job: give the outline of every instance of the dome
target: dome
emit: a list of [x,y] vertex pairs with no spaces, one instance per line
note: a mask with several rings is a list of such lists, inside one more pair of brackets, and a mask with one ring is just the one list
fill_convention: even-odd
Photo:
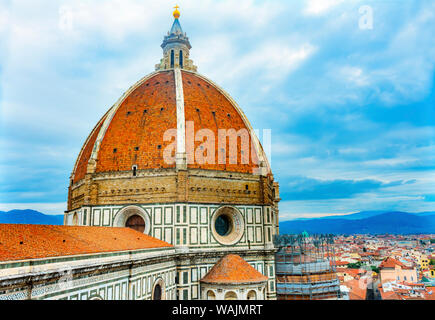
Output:
[[262,274],[254,268],[251,265],[238,255],[234,254],[228,254],[221,258],[209,271],[201,280],[201,282],[210,283],[240,283],[263,282],[268,280],[268,277]]
[[[215,83],[199,73],[193,62],[189,57],[191,46],[189,39],[176,18],[169,32],[164,37],[161,45],[163,56],[155,66],[155,70],[132,85],[102,117],[94,127],[81,149],[71,173],[68,194],[68,213],[83,208],[83,219],[91,206],[122,206],[167,203],[194,203],[252,205],[272,205],[278,200],[278,184],[274,181],[267,158],[257,137],[246,116],[231,96]],[[106,209],[105,226],[113,223],[124,224],[108,214]],[[95,224],[99,223],[99,213],[92,215]],[[148,214],[142,212],[142,218],[147,220]]]
[[[177,151],[184,140],[178,138],[180,130],[176,131],[172,140],[164,141],[164,135],[171,129],[175,131],[183,120],[185,128],[193,126],[195,134],[202,129],[210,130],[217,139],[219,135],[219,130],[226,130],[233,129],[237,132],[241,130],[249,133],[249,137],[255,147],[250,150],[242,150],[242,143],[237,143],[237,160],[230,161],[229,143],[225,144],[225,153],[226,161],[219,163],[217,156],[219,152],[219,143],[214,143],[215,155],[216,159],[215,163],[199,163],[195,161],[187,164],[187,168],[192,168],[210,170],[222,170],[234,172],[253,173],[259,167],[260,161],[264,161],[265,157],[256,137],[246,117],[231,97],[215,84],[203,76],[195,72],[184,70],[180,70],[181,85],[177,88],[175,70],[159,70],[145,77],[132,86],[106,114],[101,118],[87,139],[80,153],[72,174],[73,183],[77,182],[84,178],[89,169],[95,173],[125,171],[130,171],[134,165],[137,170],[176,168],[175,162],[165,160],[164,153],[171,144],[175,143]],[[184,102],[184,110],[177,109],[177,90]],[[250,151],[249,161],[242,161],[242,153]],[[194,141],[193,151],[197,150],[204,141]]]

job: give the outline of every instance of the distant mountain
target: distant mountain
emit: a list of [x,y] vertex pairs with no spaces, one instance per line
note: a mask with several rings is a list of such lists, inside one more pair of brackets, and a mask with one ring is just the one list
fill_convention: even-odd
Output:
[[13,210],[6,212],[0,210],[0,223],[26,224],[37,224],[58,225],[63,225],[63,215],[47,215],[40,212],[33,210],[27,209],[25,210]]
[[280,233],[299,233],[305,230],[310,233],[356,234],[381,234],[385,233],[396,234],[427,233],[435,233],[435,212],[414,213],[400,212],[387,212],[370,211],[366,212],[361,212],[345,216],[333,216],[320,218],[306,219],[300,219],[280,222]]
[[[354,220],[371,217],[371,216],[375,216],[386,212],[384,211],[361,211],[363,212],[352,213],[354,214],[336,215],[320,217],[323,219],[337,219]],[[298,218],[293,220],[297,221],[317,219],[315,218]]]

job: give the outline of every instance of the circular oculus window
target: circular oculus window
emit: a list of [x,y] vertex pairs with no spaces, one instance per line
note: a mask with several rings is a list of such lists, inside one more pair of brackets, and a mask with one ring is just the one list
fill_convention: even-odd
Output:
[[231,245],[236,243],[240,240],[243,235],[244,231],[244,223],[243,218],[241,214],[237,209],[230,207],[222,207],[217,210],[212,217],[211,226],[212,233],[215,239],[220,243],[226,245]]

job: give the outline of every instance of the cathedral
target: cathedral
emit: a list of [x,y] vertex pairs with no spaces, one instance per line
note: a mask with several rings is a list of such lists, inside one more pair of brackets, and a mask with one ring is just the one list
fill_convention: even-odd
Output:
[[234,100],[219,86],[198,72],[190,56],[191,44],[179,21],[180,13],[176,6],[173,25],[162,42],[163,56],[153,72],[132,85],[102,117],[90,133],[81,149],[69,179],[68,200],[63,226],[5,224],[0,226],[0,299],[127,300],[197,300],[208,299],[225,300],[276,299],[275,258],[274,235],[278,234],[279,185],[274,179],[265,153],[246,116]]

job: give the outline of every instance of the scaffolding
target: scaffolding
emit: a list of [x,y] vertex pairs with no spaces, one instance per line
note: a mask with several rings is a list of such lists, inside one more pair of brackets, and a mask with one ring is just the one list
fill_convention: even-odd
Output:
[[279,300],[312,300],[335,299],[340,298],[340,285],[339,280],[336,274],[334,245],[334,236],[329,234],[309,235],[305,232],[297,235],[276,235],[274,238],[274,244],[278,249],[275,260],[276,262],[277,295]]

